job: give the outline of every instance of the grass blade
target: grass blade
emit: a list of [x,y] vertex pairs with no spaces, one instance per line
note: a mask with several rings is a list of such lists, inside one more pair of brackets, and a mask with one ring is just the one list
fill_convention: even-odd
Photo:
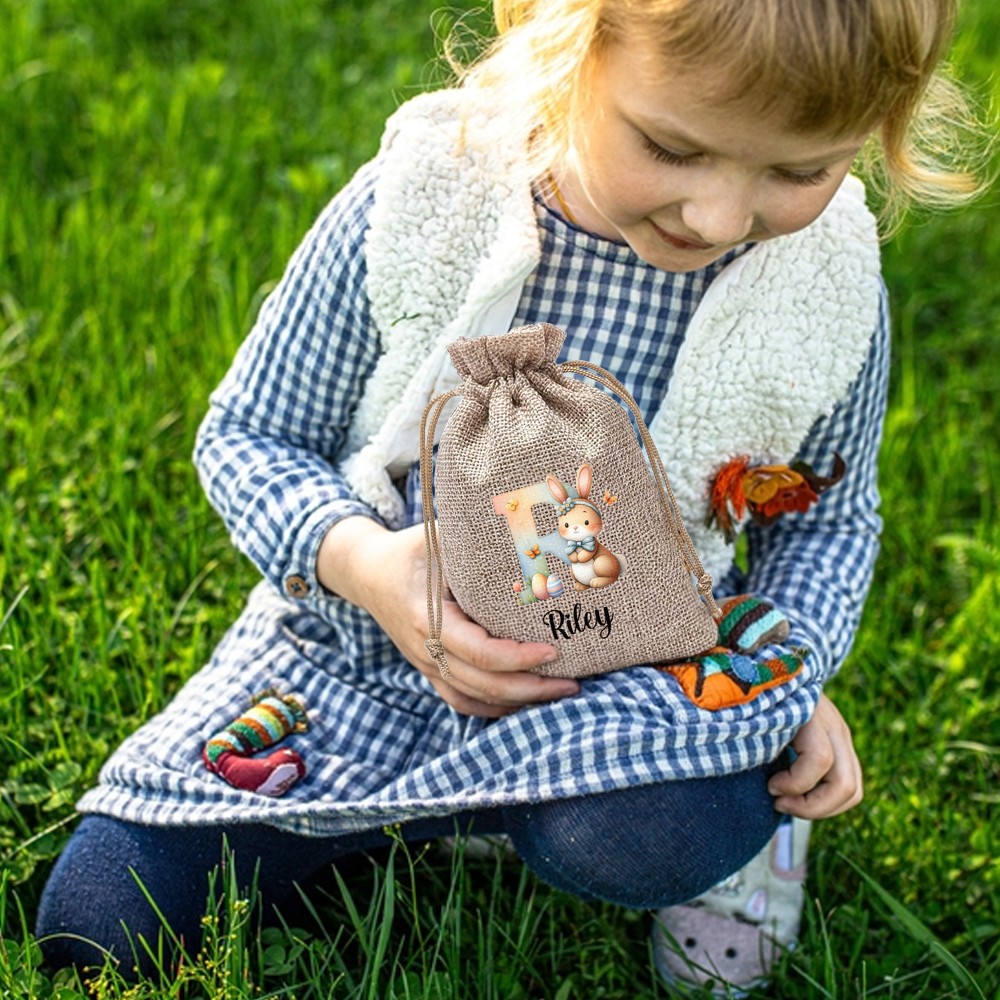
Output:
[[971,991],[970,1000],[974,997],[978,1000],[988,1000],[975,977],[951,952],[937,936],[921,921],[874,879],[849,859],[845,859],[871,889],[910,936],[924,945],[933,956],[941,961],[961,983]]

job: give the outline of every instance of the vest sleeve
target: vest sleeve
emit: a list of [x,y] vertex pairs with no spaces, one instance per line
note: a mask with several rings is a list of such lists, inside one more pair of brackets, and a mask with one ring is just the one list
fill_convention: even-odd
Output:
[[236,546],[250,558],[265,577],[285,595],[301,600],[321,596],[314,569],[320,543],[332,524],[349,514],[376,515],[356,496],[334,466],[355,407],[378,355],[379,345],[368,314],[365,263],[362,248],[375,171],[369,163],[326,208],[292,257],[283,277],[261,309],[256,322],[219,387],[211,396],[210,408],[199,429],[195,449],[195,463],[209,499],[222,516]]

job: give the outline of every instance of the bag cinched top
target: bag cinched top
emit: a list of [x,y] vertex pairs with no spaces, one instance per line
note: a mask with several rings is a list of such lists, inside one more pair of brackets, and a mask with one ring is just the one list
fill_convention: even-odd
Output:
[[[533,324],[500,336],[458,340],[448,348],[463,385],[434,398],[425,409],[421,430],[421,476],[428,573],[428,648],[447,678],[447,663],[441,638],[443,593],[446,585],[462,610],[494,636],[556,644],[559,657],[539,672],[576,678],[631,666],[695,657],[716,645],[719,612],[712,595],[712,580],[703,570],[682,521],[665,472],[636,405],[624,387],[605,370],[583,361],[556,364],[565,333],[550,324]],[[445,402],[454,396],[461,397],[442,434],[432,478],[431,463],[436,426]],[[649,458],[648,465],[626,410],[608,394],[576,377],[587,376],[616,394],[633,413]]]

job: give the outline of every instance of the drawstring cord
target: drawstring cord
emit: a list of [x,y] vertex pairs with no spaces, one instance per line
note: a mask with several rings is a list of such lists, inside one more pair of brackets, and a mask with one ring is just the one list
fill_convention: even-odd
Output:
[[425,546],[428,627],[429,638],[425,642],[425,646],[438,668],[442,679],[449,682],[451,675],[441,638],[443,619],[443,596],[444,586],[443,567],[433,503],[433,451],[436,429],[442,410],[449,399],[463,391],[460,386],[432,398],[423,411],[420,427],[420,450],[419,461]]
[[714,599],[712,577],[703,567],[687,530],[659,453],[637,404],[628,391],[612,374],[599,366],[579,359],[558,365],[559,371],[584,375],[603,385],[617,396],[626,404],[636,421],[642,442],[651,461],[655,479],[659,488],[664,511],[673,528],[688,570],[696,577],[696,590],[717,622],[722,618],[722,613]]

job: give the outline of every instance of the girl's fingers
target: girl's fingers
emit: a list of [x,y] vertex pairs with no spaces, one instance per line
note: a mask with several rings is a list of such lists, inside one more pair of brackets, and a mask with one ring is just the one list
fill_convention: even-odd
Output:
[[499,673],[484,671],[455,659],[448,658],[448,677],[442,678],[435,663],[432,672],[427,674],[434,685],[439,678],[456,691],[479,703],[496,708],[507,708],[514,709],[531,704],[548,702],[575,695],[579,692],[579,683],[572,679],[544,677],[528,673]]
[[474,676],[471,682],[465,678],[461,667],[457,676],[450,666],[447,679],[440,676],[436,666],[425,674],[434,688],[448,704],[463,714],[497,718],[529,705],[548,702],[579,693],[579,684],[572,680],[540,678],[531,675],[487,675],[485,682]]
[[494,672],[525,672],[553,661],[558,653],[552,644],[537,642],[524,642],[493,637],[481,626],[469,619],[455,602],[445,602],[442,622],[442,637],[450,654],[478,670]]
[[773,776],[768,785],[769,790],[776,798],[775,809],[813,820],[836,815],[857,805],[863,797],[863,777],[860,763],[854,749],[850,731],[836,707],[823,695],[813,717],[800,731],[792,743],[798,755],[789,768]]
[[470,697],[462,693],[440,678],[430,677],[430,682],[443,700],[461,714],[493,719],[500,718],[517,710],[517,707],[492,705]]
[[[477,709],[468,714],[496,715],[498,709],[514,709],[530,704],[547,702],[577,694],[580,686],[576,680],[543,676],[529,671],[551,658],[552,647],[538,643],[522,643],[489,637],[482,628],[463,618],[444,630],[447,675],[441,678],[438,664],[428,658],[422,669],[440,693],[445,694],[435,681],[442,680],[449,688],[475,703]],[[453,700],[446,698],[458,711],[466,711]],[[490,711],[483,711],[483,706],[488,706]]]
[[778,795],[774,804],[777,811],[811,819],[827,818],[842,813],[856,806],[862,799],[863,795],[860,768],[855,771],[852,767],[849,773],[841,777],[832,772],[825,776],[815,787],[803,794],[793,795]]

